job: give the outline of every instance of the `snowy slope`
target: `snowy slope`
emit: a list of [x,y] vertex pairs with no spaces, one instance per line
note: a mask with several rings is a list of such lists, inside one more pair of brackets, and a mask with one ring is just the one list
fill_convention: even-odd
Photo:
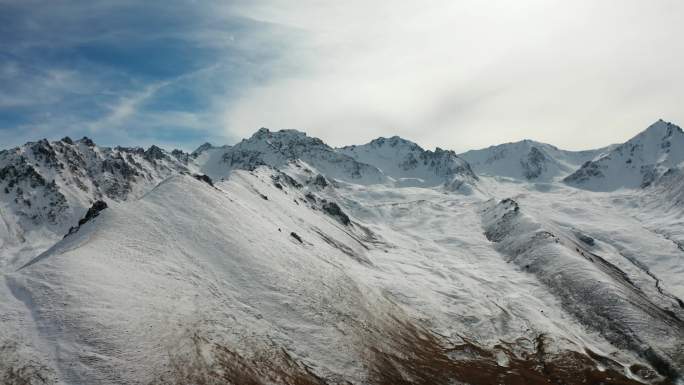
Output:
[[[182,152],[174,151],[171,155],[154,145],[146,150],[139,148],[113,148],[97,147],[88,137],[74,142],[68,137],[59,141],[51,142],[42,140],[0,152],[0,211],[3,223],[0,227],[0,249],[14,249],[14,258],[0,257],[0,269],[7,264],[14,265],[21,254],[29,255],[34,252],[31,244],[44,248],[63,236],[82,216],[95,200],[122,201],[140,196],[170,175],[187,170],[187,159]],[[29,249],[22,253],[18,251],[25,248]]]
[[386,175],[397,181],[397,186],[417,186],[430,187],[442,185],[452,186],[456,188],[462,185],[471,185],[477,180],[477,176],[473,173],[468,163],[461,159],[452,151],[443,150],[438,148],[434,151],[425,150],[413,142],[395,136],[390,138],[378,138],[366,144],[348,146],[338,149],[340,153],[348,155],[360,162],[370,164],[378,168]]
[[[363,303],[367,290],[357,287],[339,267],[351,258],[324,241],[309,225],[344,246],[344,250],[363,258],[365,251],[343,227],[325,214],[293,202],[290,195],[274,187],[268,174],[260,177],[239,173],[221,190],[186,176],[171,177],[140,200],[105,210],[100,216],[8,278],[13,294],[33,307],[32,316],[41,339],[47,340],[46,360],[65,383],[132,383],[160,363],[175,336],[198,324],[219,322],[225,338],[239,338],[256,332],[277,331],[269,336],[287,347],[297,340],[307,341],[300,349],[323,349],[327,339],[342,339],[341,331],[321,329],[315,322],[327,305],[332,307],[326,317],[334,317],[336,308],[342,316],[366,317]],[[335,348],[326,358],[332,364],[347,352]],[[353,315],[345,308],[352,299],[359,304]],[[306,334],[320,332],[320,340],[306,340]],[[305,243],[299,242],[289,234],[296,231]],[[326,298],[335,301],[329,304],[322,303]],[[257,191],[270,197],[265,201]],[[338,297],[344,292],[353,298]],[[280,322],[280,329],[273,327],[274,322]]]
[[[580,189],[557,181],[566,168],[596,154],[566,152],[534,142],[491,152],[508,154],[490,164],[493,176],[473,174],[467,162],[448,150],[427,151],[399,137],[377,139],[367,144],[335,149],[296,130],[261,130],[234,146],[203,145],[192,153],[98,147],[88,140],[32,143],[0,153],[0,188],[9,187],[1,205],[0,240],[0,383],[95,384],[379,384],[602,383],[608,384],[679,383],[684,375],[684,194],[683,171],[671,165],[649,187],[611,191]],[[639,159],[669,165],[682,153],[673,130],[665,156]],[[505,159],[520,159],[534,150],[544,151],[544,162],[502,169]],[[109,206],[88,215],[89,219],[63,237],[98,198]],[[524,171],[544,170],[532,179]]]
[[673,298],[662,293],[654,292],[650,295],[636,284],[635,280],[648,280],[647,273],[635,270],[632,274],[625,273],[619,265],[595,252],[595,240],[575,229],[575,233],[565,233],[559,228],[542,222],[524,212],[516,201],[506,198],[498,203],[492,202],[485,208],[484,221],[487,238],[498,244],[498,249],[517,265],[538,277],[540,281],[559,297],[565,308],[582,322],[599,331],[604,337],[618,346],[636,351],[653,365],[665,371],[675,371],[684,364],[684,322],[682,318],[684,311]]
[[[327,189],[275,186],[270,169],[258,168],[253,172],[235,171],[228,180],[213,187],[188,176],[171,177],[139,200],[109,207],[96,218],[17,271],[5,276],[13,301],[31,310],[26,315],[17,309],[10,313],[9,325],[27,325],[14,333],[22,333],[34,360],[40,360],[49,374],[67,384],[96,383],[148,383],[167,369],[169,352],[189,329],[249,357],[257,349],[285,349],[290,357],[331,382],[338,378],[360,383],[372,382],[366,351],[382,347],[384,354],[404,353],[392,340],[405,324],[425,324],[449,345],[473,340],[492,353],[461,356],[460,360],[482,360],[497,368],[521,365],[527,354],[552,362],[608,369],[623,376],[631,364],[650,365],[648,361],[575,321],[559,300],[531,274],[508,263],[486,240],[480,225],[481,204],[477,198],[443,194],[433,189],[390,189],[386,187]],[[315,204],[323,199],[338,201],[354,220],[347,226]],[[667,353],[676,346],[679,329],[663,328],[674,340],[658,349]],[[516,354],[496,345],[515,340]],[[587,349],[607,360],[601,364],[585,354]],[[650,329],[637,322],[639,333]],[[443,228],[461,229],[444,235]],[[535,350],[534,343],[544,345],[544,351]],[[454,366],[454,375],[466,375]],[[593,309],[592,302],[577,304]]]
[[671,123],[659,120],[641,133],[598,159],[583,164],[581,168],[563,180],[568,184],[582,188],[597,191],[612,191],[622,188],[641,188],[649,186],[664,174],[671,168],[680,168],[684,160],[684,131],[679,127]]
[[551,145],[530,140],[524,140],[519,142],[501,144],[478,150],[472,150],[458,155],[469,162],[475,172],[486,175],[500,176],[537,182],[547,182],[567,176],[577,170],[582,164],[595,158],[608,151],[612,147],[583,151],[565,151]]

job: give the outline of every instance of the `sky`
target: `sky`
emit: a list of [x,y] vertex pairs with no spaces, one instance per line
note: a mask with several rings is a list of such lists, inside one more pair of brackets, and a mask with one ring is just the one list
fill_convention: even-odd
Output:
[[155,145],[191,150],[203,142],[231,145],[262,127],[273,129],[299,129],[334,146],[365,143],[376,137],[399,135],[429,148],[440,147],[461,151],[528,138],[570,149],[589,149],[627,140],[660,118],[684,126],[684,21],[684,2],[665,0],[342,0],[130,1],[0,0],[0,149],[45,137],[53,139],[88,136],[103,145]]

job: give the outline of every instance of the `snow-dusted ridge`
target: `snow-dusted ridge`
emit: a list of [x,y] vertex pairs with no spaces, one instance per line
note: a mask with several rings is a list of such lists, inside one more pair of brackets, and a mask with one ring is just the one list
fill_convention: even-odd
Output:
[[684,131],[679,127],[671,123],[659,120],[644,131],[628,141],[595,160],[586,162],[579,170],[564,179],[566,183],[582,188],[599,191],[612,191],[622,188],[642,188],[650,186],[671,169],[681,168],[684,162]]
[[[168,176],[188,171],[188,155],[178,150],[168,153],[155,145],[148,148],[100,147],[87,137],[75,141],[66,137],[58,141],[50,142],[44,139],[0,152],[0,207],[4,226],[0,226],[0,247],[16,259],[35,252],[30,246],[35,244],[45,248],[45,242],[54,242],[65,234],[97,199],[118,202],[138,198]],[[7,258],[1,258],[0,267],[9,262]]]
[[[458,155],[446,149],[426,150],[400,137],[380,138],[363,145],[334,148],[297,130],[261,130],[233,146],[204,145],[193,152],[100,147],[88,139],[33,142],[0,154],[0,199],[0,382],[60,384],[344,384],[549,383],[662,384],[681,383],[684,372],[684,212],[678,131],[673,128],[656,156],[650,156],[650,138],[655,127],[634,142],[612,149],[573,153],[529,140]],[[650,186],[632,185],[615,192],[594,192],[585,186],[559,181],[587,162],[603,162],[622,146],[659,171]],[[607,176],[618,164],[599,163]]]
[[475,172],[488,175],[499,176],[534,182],[548,182],[562,178],[574,172],[584,163],[602,155],[610,150],[613,146],[593,150],[579,151],[568,151],[559,149],[552,145],[529,140],[525,140],[518,142],[501,144],[478,150],[472,150],[459,155],[472,166]]
[[469,164],[451,151],[438,148],[434,151],[425,150],[415,143],[395,136],[390,138],[378,138],[364,145],[355,145],[343,147],[337,150],[341,153],[348,155],[361,162],[373,165],[379,169],[387,176],[396,181],[398,186],[405,186],[430,187],[446,185],[456,190],[461,187],[467,187],[475,183],[478,178],[471,169]]
[[374,167],[356,161],[352,158],[337,152],[318,138],[310,137],[304,133],[296,130],[288,130],[272,131],[266,128],[261,128],[255,134],[231,147],[215,148],[203,152],[208,153],[205,160],[199,162],[202,171],[214,178],[227,176],[231,170],[238,169],[252,170],[259,166],[266,165],[277,168],[286,167],[289,163],[300,161],[307,163],[329,177],[362,184],[377,183],[385,183],[385,177]]

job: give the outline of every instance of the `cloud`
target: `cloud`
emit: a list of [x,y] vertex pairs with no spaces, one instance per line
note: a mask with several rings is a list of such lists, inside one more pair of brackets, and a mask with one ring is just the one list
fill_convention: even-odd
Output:
[[626,139],[660,117],[684,124],[684,111],[680,108],[684,51],[678,49],[684,26],[677,18],[684,10],[684,4],[676,1],[594,0],[490,0],[393,0],[332,2],[319,0],[264,0],[139,2],[131,0],[54,1],[0,0],[0,125],[0,141],[6,146],[43,137],[92,135],[96,141],[110,145],[143,145],[157,142],[190,149],[202,142],[233,143],[260,127],[300,129],[336,145],[365,142],[379,136],[402,135],[427,147],[441,146],[459,151],[529,137],[573,149],[595,147]]
[[376,136],[399,133],[430,147],[437,145],[461,150],[530,137],[574,149],[594,147],[626,139],[660,117],[684,123],[684,113],[679,106],[684,82],[681,70],[684,53],[677,49],[684,27],[676,18],[684,9],[681,2],[601,1],[545,1],[537,0],[481,2],[472,0],[388,1],[349,1],[334,4],[313,0],[303,0],[296,3],[281,1],[261,2],[243,11],[246,16],[306,31],[305,49],[294,53],[304,70],[289,77],[274,78],[264,86],[254,87],[236,103],[228,104],[224,119],[226,130],[244,135],[260,126],[303,129],[337,145],[367,141]]
[[289,39],[277,40],[290,33],[276,26],[237,15],[233,10],[240,2],[219,2],[171,1],[165,3],[96,0],[87,2],[65,1],[46,2],[23,0],[0,2],[0,96],[0,139],[5,147],[44,136],[51,137],[91,135],[99,142],[107,145],[149,143],[159,139],[188,149],[205,140],[232,141],[237,140],[220,128],[223,106],[253,84],[258,84],[288,68],[277,63]]

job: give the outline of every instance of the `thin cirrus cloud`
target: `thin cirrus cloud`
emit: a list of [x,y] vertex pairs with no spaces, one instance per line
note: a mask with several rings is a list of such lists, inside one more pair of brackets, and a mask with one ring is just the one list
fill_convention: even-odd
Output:
[[189,149],[204,141],[230,143],[249,135],[259,127],[301,129],[334,145],[365,142],[377,136],[402,135],[427,147],[441,146],[459,151],[527,137],[572,149],[597,147],[628,138],[658,118],[684,123],[681,101],[684,53],[677,47],[684,28],[677,18],[684,10],[684,4],[676,1],[594,0],[498,0],[485,2],[474,0],[380,1],[265,0],[136,2],[128,0],[65,1],[0,0],[0,141],[3,147],[42,137],[90,135],[103,144],[144,145],[153,143]]
[[278,63],[287,44],[289,32],[279,27],[237,15],[232,9],[240,3],[177,1],[162,2],[106,1],[23,1],[0,1],[0,106],[0,142],[4,147],[39,138],[88,135],[105,144],[144,145],[154,143],[189,148],[205,140],[236,141],[235,137],[223,130],[222,115],[225,104],[246,90],[288,69],[287,65]]

